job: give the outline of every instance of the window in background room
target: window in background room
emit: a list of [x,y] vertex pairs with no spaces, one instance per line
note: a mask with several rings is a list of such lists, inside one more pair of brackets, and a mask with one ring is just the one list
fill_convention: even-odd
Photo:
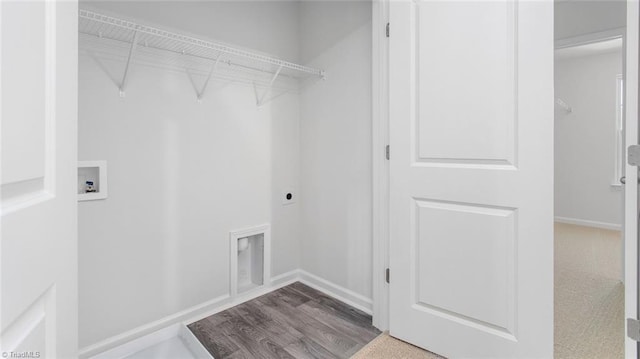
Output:
[[620,74],[616,76],[616,112],[615,143],[615,152],[614,177],[612,181],[612,186],[621,186],[620,180],[623,176],[624,158],[624,137],[623,124],[624,102],[623,103],[624,95],[623,90],[624,88],[622,75]]

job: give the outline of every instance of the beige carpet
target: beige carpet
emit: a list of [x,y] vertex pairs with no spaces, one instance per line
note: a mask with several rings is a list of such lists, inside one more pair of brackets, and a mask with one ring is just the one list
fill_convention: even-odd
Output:
[[351,357],[351,359],[439,359],[443,357],[437,355],[419,348],[390,336],[386,333],[383,333],[376,338]]
[[555,296],[554,300],[555,314],[555,358],[563,359],[578,358],[583,359],[596,358],[600,359],[623,358],[624,354],[624,287],[620,280],[622,276],[622,244],[620,232],[558,223],[555,227]]
[[[622,267],[622,253],[620,232],[558,223],[555,227],[555,329],[554,333],[555,339],[554,356],[558,359],[611,359],[624,357],[624,285],[620,282]],[[384,332],[354,355],[352,359],[433,359],[441,357],[389,336]]]

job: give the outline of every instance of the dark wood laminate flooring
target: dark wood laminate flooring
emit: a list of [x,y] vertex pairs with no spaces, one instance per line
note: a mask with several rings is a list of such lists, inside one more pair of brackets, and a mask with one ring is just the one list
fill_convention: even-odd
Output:
[[328,296],[299,282],[298,282],[193,323],[188,326],[199,340],[216,359],[233,358],[294,358],[298,359],[311,358],[348,358],[369,342],[379,335],[380,331],[371,325],[371,316],[346,304]]

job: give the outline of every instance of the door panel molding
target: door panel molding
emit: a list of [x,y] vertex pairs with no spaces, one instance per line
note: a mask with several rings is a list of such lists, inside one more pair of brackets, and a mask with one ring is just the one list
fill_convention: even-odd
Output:
[[[55,198],[56,156],[56,65],[57,54],[56,49],[57,30],[56,15],[56,4],[51,0],[44,3],[44,58],[39,59],[44,67],[43,96],[44,105],[40,124],[26,123],[24,129],[12,129],[11,134],[6,133],[16,140],[20,139],[19,143],[12,142],[11,148],[2,147],[3,161],[7,160],[13,164],[11,169],[18,172],[4,170],[0,192],[1,210],[2,216],[30,207]],[[5,89],[5,94],[11,89],[12,95],[29,99],[31,94],[41,87],[31,83],[32,86],[22,86],[18,88]],[[28,146],[32,142],[42,146],[42,153],[36,158],[25,159],[22,154],[32,152]],[[34,136],[30,142],[24,143],[24,136]],[[37,134],[40,130],[43,134],[42,140]],[[39,6],[41,3],[35,2],[30,6]],[[32,168],[16,168],[30,165]],[[31,160],[36,160],[34,168]],[[16,131],[22,135],[17,137]],[[36,131],[31,127],[37,126]]]
[[[414,231],[411,238],[411,274],[416,274],[416,278],[412,278],[411,294],[415,308],[432,313],[517,342],[516,280],[517,262],[517,208],[412,198],[412,227]],[[457,292],[447,292],[446,283],[438,283],[443,277],[456,282]],[[443,273],[457,272],[454,277],[446,277]],[[473,261],[473,270],[464,270]],[[482,238],[489,238],[490,243],[478,241]],[[474,297],[473,302],[466,302],[464,298]],[[452,219],[465,226],[453,224]],[[462,252],[464,257],[456,259]]]
[[[517,73],[518,51],[517,43],[518,23],[518,1],[503,2],[455,2],[444,7],[437,2],[413,2],[415,18],[412,26],[412,59],[414,75],[418,80],[412,95],[415,100],[414,135],[414,162],[429,163],[435,166],[442,164],[454,164],[462,167],[466,165],[517,166],[517,147],[518,99],[517,94],[518,78]],[[483,44],[452,49],[456,43]],[[482,30],[473,32],[464,30],[470,25]],[[459,86],[462,81],[467,86]],[[503,100],[496,101],[496,96]]]
[[56,299],[55,295],[56,291],[55,285],[48,289],[33,303],[26,309],[3,331],[1,340],[2,344],[2,353],[6,352],[9,357],[14,353],[32,352],[38,355],[33,357],[39,357],[43,358],[54,357],[56,352],[56,315],[55,317]]

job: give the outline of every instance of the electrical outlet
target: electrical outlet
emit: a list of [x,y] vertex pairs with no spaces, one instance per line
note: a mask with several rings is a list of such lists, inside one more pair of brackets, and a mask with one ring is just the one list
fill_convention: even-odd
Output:
[[297,194],[294,190],[294,189],[290,187],[291,188],[287,188],[282,191],[282,204],[285,205],[292,204],[296,202],[297,200]]

